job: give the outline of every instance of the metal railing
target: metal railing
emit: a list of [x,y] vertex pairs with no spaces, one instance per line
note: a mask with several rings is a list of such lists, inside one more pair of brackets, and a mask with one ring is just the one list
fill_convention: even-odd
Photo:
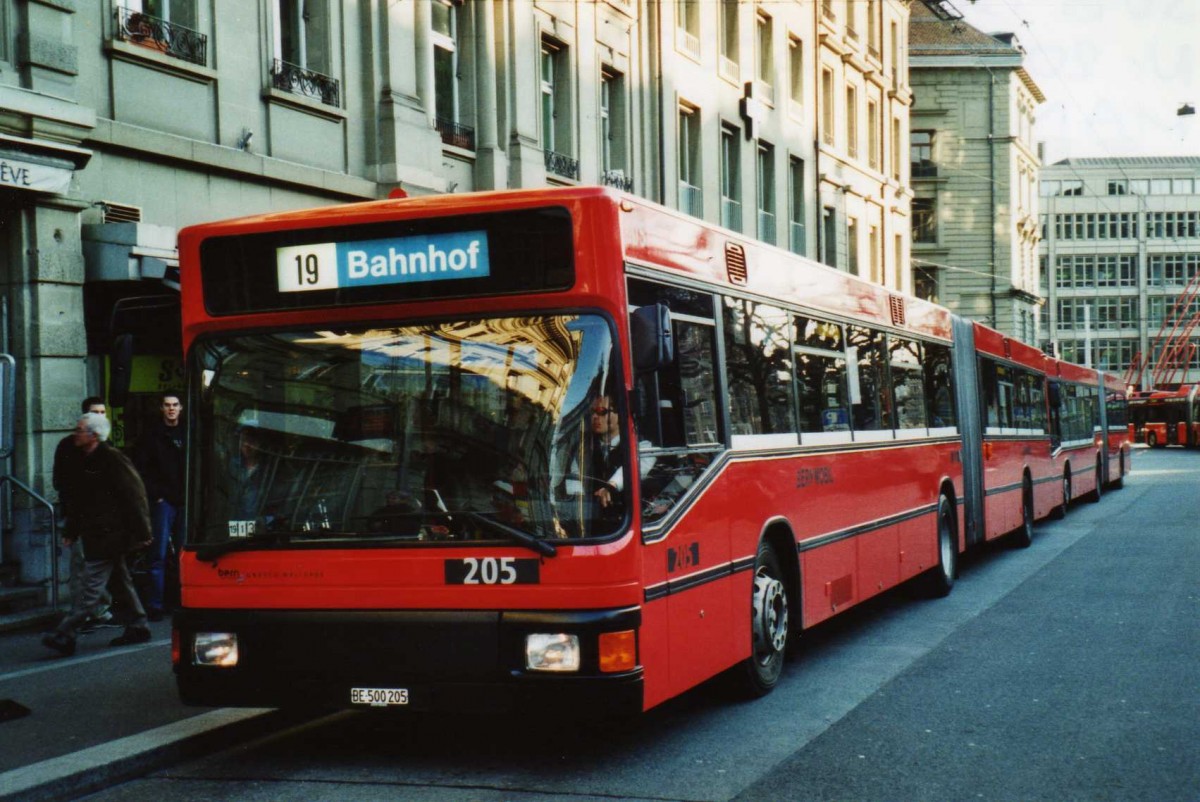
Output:
[[703,197],[702,190],[698,187],[682,181],[679,184],[679,209],[684,212],[694,217],[703,218]]
[[207,36],[181,25],[124,7],[119,7],[115,9],[116,17],[115,38],[145,47],[200,66],[206,66],[207,54]]
[[51,607],[57,610],[59,603],[59,594],[60,574],[59,570],[57,522],[53,503],[11,475],[0,476],[0,489],[9,484],[14,485],[48,510],[50,519],[50,536],[48,544],[48,558],[50,563],[51,577]]
[[293,94],[316,99],[324,104],[340,108],[340,85],[339,80],[279,59],[273,59],[271,71],[272,86],[276,89]]
[[936,178],[938,175],[938,166],[936,162],[925,160],[911,162],[911,177],[916,178]]
[[578,160],[565,154],[547,150],[544,154],[545,169],[549,172],[562,177],[578,180],[579,176],[579,165]]
[[761,209],[757,210],[758,238],[763,241],[774,245],[776,241],[776,217],[774,213]]
[[633,181],[631,176],[626,176],[624,170],[618,169],[605,171],[602,175],[601,180],[602,185],[613,187],[628,192],[633,191]]
[[475,150],[475,133],[472,127],[443,118],[439,117],[435,119],[435,125],[441,137],[443,143],[451,146],[473,151]]
[[721,225],[736,231],[741,231],[742,223],[742,213],[741,204],[739,201],[723,196],[721,199]]

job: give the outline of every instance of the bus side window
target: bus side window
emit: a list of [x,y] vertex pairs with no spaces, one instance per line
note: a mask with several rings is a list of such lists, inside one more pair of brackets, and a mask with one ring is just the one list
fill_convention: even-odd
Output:
[[864,327],[850,326],[847,333],[849,347],[848,352],[857,355],[848,359],[850,371],[857,373],[858,394],[855,398],[853,381],[851,385],[852,420],[854,432],[889,431],[893,428],[893,417],[891,391],[888,379],[888,365],[882,332]]
[[[798,316],[794,318],[795,336],[795,358],[800,431],[804,440],[804,435],[850,432],[849,400],[847,382],[847,368],[842,325],[805,316]],[[807,438],[815,441],[821,438]]]
[[[745,299],[726,298],[723,305],[725,356],[729,384],[728,401],[734,445],[775,444],[786,442],[791,445],[797,444],[789,324],[789,315],[781,309]],[[783,435],[783,438],[763,438],[759,435]]]
[[898,429],[925,429],[927,425],[925,392],[921,366],[921,344],[916,341],[897,337],[888,336],[888,346],[892,391],[896,407],[896,424]]
[[925,342],[923,363],[926,399],[929,406],[928,418],[930,427],[935,429],[958,426],[954,404],[953,376],[951,370],[951,350],[949,346]]

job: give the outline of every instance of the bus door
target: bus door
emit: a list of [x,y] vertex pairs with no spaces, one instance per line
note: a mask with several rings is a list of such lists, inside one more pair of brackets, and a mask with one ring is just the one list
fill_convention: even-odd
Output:
[[971,320],[953,316],[954,337],[953,367],[955,378],[957,409],[964,411],[958,416],[962,442],[963,496],[966,543],[970,545],[981,542],[985,537],[983,517],[983,501],[982,418],[968,411],[980,409],[980,389],[974,339],[974,325]]

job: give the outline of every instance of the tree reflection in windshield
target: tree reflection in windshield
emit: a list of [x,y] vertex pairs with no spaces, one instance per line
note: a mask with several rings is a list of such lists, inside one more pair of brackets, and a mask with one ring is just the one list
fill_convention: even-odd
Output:
[[[193,475],[200,477],[192,541],[212,544],[270,533],[288,534],[265,542],[297,543],[346,539],[394,542],[501,540],[526,534],[545,539],[598,537],[612,534],[626,517],[607,508],[602,515],[572,480],[587,442],[591,404],[615,383],[613,339],[605,320],[592,314],[501,318],[364,330],[326,330],[248,335],[202,341],[195,349],[201,389]],[[611,502],[623,511],[626,490]]]

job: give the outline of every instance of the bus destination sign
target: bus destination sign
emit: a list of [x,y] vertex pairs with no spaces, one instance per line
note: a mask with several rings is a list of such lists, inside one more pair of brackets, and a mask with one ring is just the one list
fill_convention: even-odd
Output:
[[362,286],[407,284],[487,277],[490,273],[487,231],[478,230],[345,242],[329,242],[280,247],[276,249],[278,292],[285,293],[343,289]]

